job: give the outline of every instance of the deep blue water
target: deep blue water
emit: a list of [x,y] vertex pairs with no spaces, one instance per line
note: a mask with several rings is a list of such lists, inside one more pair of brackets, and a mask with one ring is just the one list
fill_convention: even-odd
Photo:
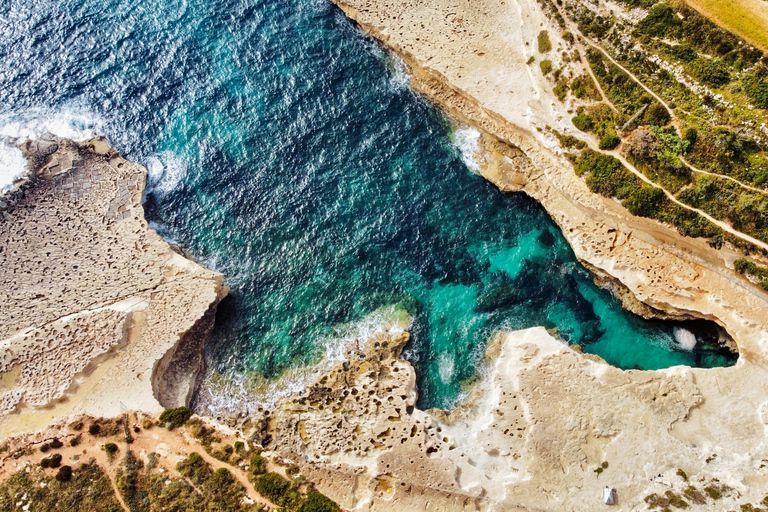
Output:
[[360,322],[375,323],[387,306],[407,311],[413,318],[413,339],[406,353],[418,369],[421,407],[449,407],[459,398],[463,383],[475,375],[486,344],[493,331],[543,325],[620,367],[654,369],[680,364],[708,366],[731,364],[734,359],[702,342],[691,353],[680,349],[672,332],[674,324],[646,321],[623,310],[611,294],[595,286],[543,209],[522,195],[504,195],[468,170],[457,147],[456,130],[447,119],[408,88],[400,63],[364,35],[325,0],[122,1],[62,0],[33,3],[6,0],[0,6],[0,133],[80,129],[104,132],[118,149],[151,170],[146,199],[147,216],[160,233],[181,245],[196,259],[224,273],[233,293],[221,304],[213,337],[207,348],[208,371],[200,404],[215,412],[249,405],[269,380],[319,360],[326,345],[345,329],[361,329]]

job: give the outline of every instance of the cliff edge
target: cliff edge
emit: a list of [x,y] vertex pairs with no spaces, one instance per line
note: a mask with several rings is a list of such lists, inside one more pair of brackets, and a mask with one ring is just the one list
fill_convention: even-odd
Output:
[[212,326],[216,305],[227,293],[222,276],[180,256],[150,228],[143,216],[142,199],[147,170],[123,158],[103,137],[80,143],[58,139],[27,141],[21,148],[30,163],[30,175],[15,191],[0,197],[0,358],[0,434],[38,429],[60,416],[83,413],[99,416],[115,416],[125,409],[153,412],[187,403],[202,362],[201,345]]

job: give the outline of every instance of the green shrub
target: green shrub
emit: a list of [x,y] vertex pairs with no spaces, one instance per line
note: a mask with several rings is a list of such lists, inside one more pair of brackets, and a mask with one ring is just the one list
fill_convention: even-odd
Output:
[[40,465],[44,468],[56,468],[61,465],[62,457],[60,454],[54,454],[41,460]]
[[600,97],[593,80],[589,75],[586,74],[575,77],[570,85],[570,89],[574,97],[581,99],[586,98],[599,99]]
[[621,204],[630,211],[634,215],[645,217],[655,218],[665,198],[664,192],[659,188],[648,186],[643,186],[634,192],[626,199]]
[[252,474],[257,475],[264,474],[266,471],[266,466],[267,460],[262,456],[258,454],[253,454],[250,459],[249,470]]
[[643,117],[645,118],[647,124],[662,127],[668,125],[671,119],[669,112],[663,105],[656,103],[649,108],[648,108]]
[[639,32],[652,37],[664,37],[671,29],[680,24],[680,21],[673,9],[665,4],[661,3],[654,6],[647,16],[637,26]]
[[542,30],[538,36],[538,47],[539,53],[545,53],[551,51],[552,47],[550,39],[547,30]]
[[607,134],[603,136],[599,143],[599,148],[602,150],[614,150],[621,142],[621,138],[614,134]]
[[299,510],[299,512],[339,512],[340,508],[337,504],[322,494],[311,489],[307,494],[305,502]]
[[109,457],[113,457],[117,452],[118,450],[118,446],[114,443],[107,443],[103,446],[105,451]]
[[96,423],[94,423],[89,426],[88,430],[91,435],[96,436],[100,434],[101,430],[100,425]]
[[256,479],[254,483],[254,487],[258,493],[266,497],[274,503],[278,503],[285,494],[290,486],[290,483],[280,475],[274,472],[269,472]]
[[181,426],[189,420],[193,413],[193,411],[188,407],[183,406],[172,409],[167,409],[159,416],[159,421],[166,424],[167,428],[171,430],[177,427]]
[[552,70],[552,64],[551,60],[544,60],[540,62],[540,68],[542,72],[543,76],[549,74]]
[[60,468],[55,477],[57,481],[62,482],[69,482],[72,477],[72,469],[69,465],[65,465]]
[[593,121],[592,117],[586,114],[580,114],[572,118],[572,121],[575,127],[581,131],[588,132],[593,128]]
[[573,35],[570,31],[567,31],[562,34],[563,39],[570,44],[574,44],[575,40],[574,36]]
[[70,440],[70,446],[74,447],[80,444],[82,438],[82,434],[78,434]]
[[715,87],[719,87],[728,84],[731,80],[729,68],[722,60],[712,60],[704,58],[700,58],[693,63],[693,75],[700,81],[708,85]]
[[698,131],[693,128],[688,128],[685,132],[683,138],[683,140],[688,142],[691,146],[697,142],[698,140]]
[[530,56],[526,63],[527,65],[531,65],[534,61],[535,63],[535,58],[534,56]]
[[565,100],[569,89],[568,82],[566,79],[561,77],[557,82],[556,86],[552,89],[554,93],[561,102]]
[[625,168],[619,160],[609,155],[604,155],[589,149],[582,152],[575,165],[575,170],[578,175],[588,174],[587,184],[591,191],[595,192],[608,197],[627,198],[632,191],[640,186],[640,180]]

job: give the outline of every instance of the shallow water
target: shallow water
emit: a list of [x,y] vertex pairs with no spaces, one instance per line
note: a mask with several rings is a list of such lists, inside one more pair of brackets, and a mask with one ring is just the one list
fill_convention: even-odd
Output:
[[[418,369],[421,407],[450,407],[462,396],[462,384],[475,375],[487,342],[494,331],[542,325],[619,367],[655,369],[681,364],[709,367],[732,364],[735,358],[699,340],[694,350],[684,350],[674,337],[674,324],[646,321],[623,310],[616,298],[593,283],[547,215],[537,204],[521,195],[504,195],[472,172],[473,161],[459,149],[473,146],[474,133],[456,129],[437,111],[408,88],[403,65],[359,31],[325,0],[187,0],[139,1],[45,0],[35,5],[15,0],[0,5],[0,134],[13,135],[49,130],[85,136],[94,130],[106,134],[119,150],[148,167],[147,217],[163,236],[182,245],[193,257],[224,274],[233,293],[220,305],[216,329],[206,351],[208,366],[203,393],[217,398],[204,403],[212,413],[253,406],[260,375],[272,380],[289,369],[315,363],[343,326],[363,320],[375,324],[381,307],[396,305],[413,316],[413,339],[405,353]],[[691,337],[677,335],[689,347]]]

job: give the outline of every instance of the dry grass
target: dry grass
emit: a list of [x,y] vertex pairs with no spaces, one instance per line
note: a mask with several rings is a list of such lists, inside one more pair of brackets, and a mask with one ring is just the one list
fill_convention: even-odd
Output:
[[687,4],[722,27],[734,33],[763,50],[768,51],[768,0],[685,0]]

